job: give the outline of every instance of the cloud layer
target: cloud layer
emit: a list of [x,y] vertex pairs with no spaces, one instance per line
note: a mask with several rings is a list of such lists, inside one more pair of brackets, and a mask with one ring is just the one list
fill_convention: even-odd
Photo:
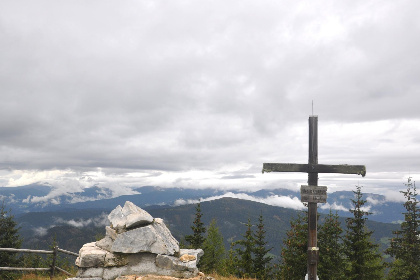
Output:
[[106,184],[116,187],[151,185],[193,187],[239,188],[286,187],[294,189],[305,182],[305,176],[282,174],[260,174],[263,162],[307,162],[307,118],[314,100],[315,114],[319,114],[319,163],[348,164],[366,164],[368,173],[367,179],[350,176],[320,175],[320,184],[327,184],[335,189],[349,189],[359,183],[367,186],[367,191],[400,188],[406,177],[420,175],[420,111],[420,87],[417,75],[420,71],[420,20],[417,14],[420,2],[412,0],[393,2],[376,0],[343,2],[324,0],[315,2],[305,1],[193,1],[78,1],[3,1],[0,5],[0,127],[0,185],[10,187],[37,182],[44,182],[72,190],[98,184]]

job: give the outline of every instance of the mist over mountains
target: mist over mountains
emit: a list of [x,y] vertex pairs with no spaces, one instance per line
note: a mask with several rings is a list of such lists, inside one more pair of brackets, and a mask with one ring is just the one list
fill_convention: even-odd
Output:
[[[121,191],[117,191],[108,187],[92,186],[77,192],[59,192],[54,186],[41,184],[16,187],[0,187],[0,200],[4,200],[8,208],[11,208],[15,215],[31,212],[44,212],[85,209],[97,209],[108,212],[118,205],[122,205],[127,201],[131,201],[142,208],[147,207],[159,208],[165,206],[177,206],[215,200],[226,197],[236,198],[297,210],[304,210],[304,206],[300,201],[300,193],[285,189],[276,189],[252,191],[224,190],[209,188],[204,189],[164,188],[153,186],[147,186],[132,188],[129,194],[121,195]],[[395,223],[402,220],[404,209],[401,202],[387,201],[384,195],[364,193],[364,197],[367,201],[365,209],[372,213],[369,217],[370,220],[388,223]],[[337,211],[340,216],[346,217],[350,214],[348,210],[351,206],[351,200],[354,196],[352,191],[338,191],[328,194],[327,204],[319,204],[319,213],[327,213],[331,210]]]

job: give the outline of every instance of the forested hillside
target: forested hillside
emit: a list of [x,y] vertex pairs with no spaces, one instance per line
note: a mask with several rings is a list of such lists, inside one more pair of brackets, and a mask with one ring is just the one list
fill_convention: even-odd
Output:
[[[84,243],[94,241],[105,233],[104,228],[107,223],[106,217],[108,213],[100,209],[86,209],[70,211],[29,213],[18,217],[17,221],[22,228],[20,233],[24,239],[24,247],[45,248],[54,237],[61,247],[69,250],[78,251]],[[279,256],[283,240],[290,225],[290,220],[297,216],[298,211],[281,207],[271,206],[261,203],[232,198],[224,198],[200,203],[203,215],[202,220],[207,227],[212,219],[216,219],[218,227],[224,238],[226,248],[229,248],[230,242],[240,239],[246,230],[246,224],[249,218],[252,223],[256,224],[261,213],[264,218],[265,228],[267,232],[266,237],[269,246],[273,247],[272,254]],[[145,208],[152,216],[162,218],[177,240],[183,241],[185,235],[191,234],[191,227],[195,213],[195,205],[184,205],[175,207]],[[399,225],[368,221],[368,227],[374,231],[373,237],[384,249],[393,231],[397,229]],[[319,223],[323,222],[324,215],[320,215]],[[340,218],[341,223],[344,228],[344,218]]]

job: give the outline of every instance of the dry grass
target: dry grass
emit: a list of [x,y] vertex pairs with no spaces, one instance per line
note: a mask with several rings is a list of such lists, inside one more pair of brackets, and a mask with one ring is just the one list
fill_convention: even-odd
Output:
[[[20,280],[50,280],[50,276],[44,275],[38,275],[34,274],[30,273],[32,274],[26,274],[22,275],[22,277],[18,279]],[[54,277],[53,280],[64,280],[68,278],[72,278],[69,276],[67,276],[63,274],[61,274]]]
[[[50,277],[45,275],[41,276],[42,275],[30,274],[26,274],[19,278],[19,280],[50,280]],[[217,280],[255,280],[255,278],[237,278],[233,276],[226,277],[224,276],[220,276],[216,274],[211,274],[207,276],[210,276],[216,279]],[[58,275],[53,278],[53,280],[64,280],[71,277],[64,275]]]
[[216,279],[217,280],[254,280],[257,278],[239,278],[232,276],[224,277],[226,276],[220,276],[216,274],[211,274],[207,276],[210,276]]

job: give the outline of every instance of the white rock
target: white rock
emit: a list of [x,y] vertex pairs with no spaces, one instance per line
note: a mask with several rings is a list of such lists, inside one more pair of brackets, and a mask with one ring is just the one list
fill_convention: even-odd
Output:
[[100,248],[95,245],[95,242],[85,244],[79,251],[79,256],[76,260],[76,265],[83,268],[90,267],[100,267],[104,265],[105,256],[107,252],[104,250]]
[[113,228],[117,230],[117,232],[121,232],[127,229],[133,228],[139,226],[151,224],[153,221],[153,217],[147,212],[139,207],[135,205],[131,202],[127,201],[124,206],[125,207],[118,206],[109,214],[108,218],[111,223]]
[[104,270],[103,266],[99,268],[79,268],[76,276],[82,278],[103,278]]
[[105,236],[104,238],[100,240],[95,243],[97,247],[98,247],[104,250],[109,251],[110,251],[111,247],[112,247],[113,241],[110,236]]
[[127,201],[124,206],[122,210],[123,215],[127,216],[126,217],[126,228],[128,229],[133,228],[138,226],[147,225],[151,224],[153,222],[153,218],[149,213],[135,205],[131,202]]
[[194,274],[198,273],[198,270],[195,264],[195,261],[189,262],[182,262],[178,257],[163,255],[158,255],[156,258],[156,266],[160,268],[166,269],[166,270],[179,272],[188,271],[193,273]]
[[113,228],[123,228],[125,225],[126,221],[126,217],[122,212],[122,208],[119,204],[108,216],[109,221],[110,221]]
[[172,235],[161,219],[155,219],[155,221],[150,225],[138,228],[119,234],[112,245],[111,252],[124,253],[130,253],[130,254],[142,252],[148,252],[156,254],[170,255],[179,254],[179,243]]
[[107,225],[105,229],[106,231],[106,236],[110,237],[113,240],[115,240],[117,236],[117,232],[115,230],[108,226]]
[[104,267],[119,267],[127,265],[128,263],[127,257],[123,255],[116,255],[109,252],[108,252],[105,257],[104,263]]

